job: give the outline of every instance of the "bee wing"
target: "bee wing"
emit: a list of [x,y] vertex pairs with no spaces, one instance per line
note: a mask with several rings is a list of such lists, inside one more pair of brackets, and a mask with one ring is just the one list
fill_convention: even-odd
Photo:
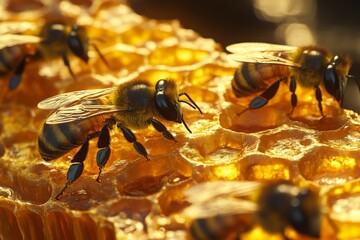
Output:
[[116,87],[112,87],[110,88],[98,89],[84,90],[69,92],[56,95],[52,97],[46,99],[38,103],[38,108],[43,109],[50,110],[57,109],[70,106],[84,100],[93,100],[107,95],[111,93],[116,90]]
[[221,197],[240,197],[249,195],[260,188],[263,184],[258,182],[246,181],[241,182],[239,181],[223,181],[215,181],[202,183],[194,186],[186,190],[184,193],[187,201],[191,203],[201,204],[207,201]]
[[29,31],[33,31],[31,32],[37,31],[40,25],[33,22],[29,22],[13,21],[10,21],[6,22],[1,22],[0,25],[0,33],[1,35],[6,34],[18,34],[25,33]]
[[184,209],[181,213],[184,216],[189,217],[193,219],[200,218],[207,218],[217,216],[229,215],[246,214],[251,214],[257,211],[258,208],[256,203],[248,200],[231,198],[214,198],[216,199],[199,204],[194,204]]
[[264,43],[255,43],[249,42],[251,43],[239,43],[230,45],[226,47],[226,50],[232,53],[228,55],[229,59],[240,62],[257,63],[264,63],[284,65],[295,67],[301,67],[301,65],[296,63],[293,61],[287,58],[288,54],[297,51],[299,47],[293,46],[283,45]]
[[109,114],[117,112],[129,110],[126,108],[113,105],[104,105],[82,104],[78,104],[72,106],[58,109],[47,118],[46,123],[49,124],[56,124],[67,123],[71,122],[85,119],[101,115]]
[[2,49],[6,47],[11,47],[16,45],[29,44],[39,43],[41,40],[41,38],[37,36],[27,35],[23,35],[9,34],[1,35],[0,33],[0,49]]

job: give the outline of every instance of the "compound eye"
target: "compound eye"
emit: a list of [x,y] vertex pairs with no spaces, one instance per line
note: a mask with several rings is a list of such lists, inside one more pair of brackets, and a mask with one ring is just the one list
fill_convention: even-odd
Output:
[[339,102],[342,98],[342,92],[339,79],[336,70],[336,66],[332,64],[331,64],[326,67],[324,74],[324,84],[327,91],[330,94]]
[[71,29],[68,40],[68,43],[69,47],[74,54],[83,60],[83,61],[88,62],[87,45],[87,38],[86,34],[85,29],[78,27],[80,26],[74,25]]
[[155,107],[157,111],[163,118],[167,120],[176,122],[180,123],[182,122],[177,110],[174,104],[170,101],[168,97],[160,92],[161,93],[156,94],[155,99]]

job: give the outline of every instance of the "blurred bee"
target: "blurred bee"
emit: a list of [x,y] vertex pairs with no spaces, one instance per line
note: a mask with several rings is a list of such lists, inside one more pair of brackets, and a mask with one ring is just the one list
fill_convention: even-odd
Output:
[[[88,49],[90,45],[94,47],[100,58],[108,67],[109,65],[104,57],[101,53],[96,45],[88,38],[85,26],[81,26],[75,25],[69,26],[61,22],[50,22],[45,24],[41,27],[34,23],[20,22],[4,22],[0,24],[0,76],[12,73],[8,87],[11,90],[15,89],[19,84],[28,61],[35,61],[41,59],[49,59],[58,57],[62,57],[64,63],[72,77],[76,80],[76,77],[72,70],[68,57],[68,52],[72,53],[86,63],[88,62]],[[27,35],[26,32],[32,30],[41,28],[40,32],[35,35]]]
[[338,55],[334,55],[325,49],[317,46],[308,46],[300,47],[262,43],[239,43],[230,45],[226,48],[230,53],[229,58],[242,63],[236,71],[232,83],[232,87],[234,94],[238,97],[246,96],[263,91],[263,93],[252,100],[246,110],[260,108],[267,104],[269,100],[273,98],[279,87],[280,82],[290,80],[289,89],[292,94],[291,97],[292,113],[297,104],[296,86],[298,84],[305,88],[315,88],[315,95],[321,115],[323,115],[322,96],[320,85],[323,85],[328,93],[332,96],[342,105],[344,94],[344,90],[349,76],[348,73],[352,62],[348,56],[341,57]]
[[[98,182],[102,170],[110,155],[110,136],[109,129],[114,125],[121,130],[126,140],[132,144],[138,153],[148,159],[147,151],[142,144],[137,141],[135,136],[131,129],[142,129],[151,125],[167,139],[177,141],[162,123],[154,118],[155,117],[174,122],[182,123],[191,134],[191,132],[185,121],[181,112],[180,103],[185,103],[202,113],[200,109],[186,92],[179,93],[175,82],[171,80],[159,80],[154,87],[148,81],[137,80],[127,82],[116,87],[102,89],[78,91],[60,94],[41,101],[37,106],[41,109],[55,110],[48,118],[41,129],[38,139],[38,150],[44,160],[49,161],[60,157],[74,148],[81,146],[71,161],[73,163],[70,167],[67,174],[67,182],[65,186],[56,198],[59,199],[69,184],[73,182],[81,175],[84,166],[83,162],[86,158],[90,139],[98,137],[97,147],[101,150],[97,152],[96,160],[99,167]],[[184,95],[190,102],[179,98]]]
[[192,187],[185,191],[186,200],[192,204],[181,212],[182,216],[192,219],[189,229],[189,233],[192,239],[240,239],[241,233],[247,232],[255,225],[260,225],[265,231],[275,234],[282,234],[283,238],[288,240],[285,229],[291,228],[301,235],[316,238],[320,238],[320,223],[321,211],[319,195],[308,188],[301,188],[287,181],[283,181],[271,183],[224,181],[215,181],[200,184]]

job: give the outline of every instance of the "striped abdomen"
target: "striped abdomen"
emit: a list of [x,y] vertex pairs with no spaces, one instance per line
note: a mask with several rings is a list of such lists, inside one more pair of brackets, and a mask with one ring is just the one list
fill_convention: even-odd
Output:
[[80,121],[61,124],[44,124],[40,132],[38,139],[38,146],[39,152],[43,159],[47,161],[55,159],[60,157],[71,150],[83,144],[87,138],[89,134],[98,131],[101,127],[104,122],[102,118],[93,118],[95,119],[82,120]]
[[230,235],[235,235],[238,233],[244,232],[251,228],[254,220],[253,215],[247,214],[242,215],[240,214],[231,214],[227,215],[220,215],[206,218],[202,218],[196,219],[191,223],[189,231],[190,231],[191,239],[198,240],[202,239],[206,240],[213,239],[228,239]]
[[0,75],[4,75],[15,69],[20,62],[24,55],[28,54],[28,49],[26,45],[14,45],[16,46],[6,47],[0,50]]
[[287,66],[279,65],[275,64],[257,63],[241,63],[239,67],[235,72],[234,77],[232,81],[232,87],[234,94],[238,97],[247,96],[252,94],[258,92],[262,91],[266,89],[272,84],[278,80],[285,77],[286,78],[290,75],[289,70]]

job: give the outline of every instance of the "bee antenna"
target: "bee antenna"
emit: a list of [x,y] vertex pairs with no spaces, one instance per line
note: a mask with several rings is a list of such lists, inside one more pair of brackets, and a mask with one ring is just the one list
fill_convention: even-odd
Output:
[[194,109],[196,109],[196,107],[190,103],[184,100],[179,100],[178,102],[186,103],[188,105]]
[[179,94],[179,97],[183,95],[185,95],[187,98],[193,105],[192,105],[189,103],[183,100],[179,100],[179,102],[183,102],[186,103],[192,107],[192,108],[197,109],[198,109],[198,110],[202,115],[202,111],[201,110],[197,105],[192,99],[186,92],[183,92]]
[[183,118],[183,114],[181,114],[178,104],[175,104],[175,108],[178,116],[181,120],[181,121],[187,130],[191,133],[192,133],[192,132],[187,125],[184,119]]

